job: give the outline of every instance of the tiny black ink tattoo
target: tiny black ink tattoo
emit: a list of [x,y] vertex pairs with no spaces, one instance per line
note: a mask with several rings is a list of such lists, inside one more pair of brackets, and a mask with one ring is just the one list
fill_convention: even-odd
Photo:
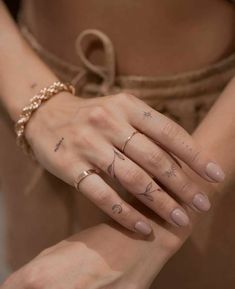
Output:
[[176,175],[177,165],[173,163],[172,162],[170,169],[168,170],[164,173],[168,178],[173,176],[176,177]]
[[152,115],[150,111],[148,112],[144,111],[144,113],[143,117],[146,118],[152,118]]
[[116,177],[114,167],[116,157],[117,157],[122,160],[125,160],[125,157],[119,152],[115,150],[114,151],[114,155],[112,163],[108,166],[107,170],[108,172],[112,177],[117,179],[117,175]]
[[122,208],[121,204],[116,204],[112,206],[112,210],[114,214],[121,214],[123,209]]
[[38,85],[36,83],[32,83],[30,86],[31,89],[33,89]]
[[151,195],[155,190],[156,189],[152,190],[151,191],[152,187],[152,180],[147,186],[144,192],[143,193],[139,193],[138,195],[145,196],[148,200],[153,202],[154,200],[153,196]]
[[54,152],[58,151],[59,148],[64,140],[63,136],[56,145],[54,151]]

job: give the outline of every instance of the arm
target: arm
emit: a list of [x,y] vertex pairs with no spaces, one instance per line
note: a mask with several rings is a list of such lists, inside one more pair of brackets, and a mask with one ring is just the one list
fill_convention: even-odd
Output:
[[[158,184],[150,175],[154,176],[168,189],[177,195],[184,203],[202,210],[209,209],[208,199],[188,177],[172,157],[162,149],[161,145],[186,163],[203,178],[210,182],[223,180],[223,173],[213,160],[196,145],[193,139],[185,130],[168,118],[153,109],[135,96],[124,93],[86,99],[75,97],[68,93],[62,92],[41,105],[33,115],[26,127],[25,135],[33,150],[39,163],[50,172],[67,183],[73,186],[82,170],[92,167],[96,167],[112,178],[117,180],[123,187],[156,213],[169,223],[175,226],[185,226],[189,223],[189,219],[182,205],[162,188]],[[35,92],[53,82],[56,78],[46,65],[42,63],[21,37],[15,25],[1,4],[0,15],[0,24],[2,29],[0,36],[0,96],[3,104],[13,120],[17,119],[20,111]],[[134,232],[138,232],[147,235],[151,232],[150,222],[143,214],[125,201],[96,173],[79,183],[79,190],[102,210],[122,225]],[[134,137],[136,146],[131,149],[129,143],[125,151],[125,155],[121,154],[123,143],[134,130],[145,132]],[[62,138],[63,143],[60,147],[59,151],[54,149]],[[204,206],[200,206],[199,198],[204,198]],[[218,174],[211,170],[211,165],[215,167]],[[182,188],[187,183],[187,189],[183,192]],[[198,162],[192,161],[196,155]],[[175,141],[171,141],[173,135]],[[174,178],[170,177],[173,173]]]
[[2,1],[0,0],[0,100],[13,121],[17,121],[22,108],[27,104],[29,99],[41,88],[50,84],[57,79],[57,78],[35,54],[26,44],[16,27],[13,21],[9,16]]
[[[13,120],[16,120],[22,107],[28,103],[28,99],[37,91],[42,87],[46,86],[57,79],[54,75],[34,54],[27,46],[21,38],[16,30],[14,25],[7,15],[1,5],[0,7],[0,27],[4,27],[0,36],[0,47],[1,51],[0,64],[0,80],[1,100]],[[127,234],[124,230],[118,227],[109,225],[104,225],[100,226],[98,232],[94,227],[94,232],[102,234],[105,239],[105,235],[111,247],[125,241],[127,250],[132,247],[142,255],[133,254],[133,258],[130,258],[132,262],[137,262],[139,257],[145,256],[146,264],[156,265],[151,267],[151,273],[146,277],[147,281],[154,277],[170,256],[179,248],[190,231],[190,229],[181,230],[173,228],[170,225],[163,227],[161,222],[151,215],[153,222],[154,233],[157,237],[150,238],[148,242],[140,241],[138,237],[130,233]],[[195,137],[200,143],[200,136],[204,134],[198,132]],[[215,186],[210,185],[210,190],[214,190]],[[203,186],[208,183],[203,182]],[[138,257],[135,260],[134,256]],[[217,156],[215,152],[215,157]]]

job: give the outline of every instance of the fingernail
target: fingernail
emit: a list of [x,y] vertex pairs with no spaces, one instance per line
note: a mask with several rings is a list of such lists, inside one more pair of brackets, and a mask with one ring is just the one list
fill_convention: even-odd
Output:
[[222,182],[224,180],[225,176],[225,174],[220,167],[220,166],[215,163],[212,162],[208,163],[208,164],[206,168],[206,172],[209,177],[213,180],[217,182]]
[[189,217],[180,209],[178,208],[173,211],[172,210],[171,217],[172,219],[177,225],[182,226],[187,226],[189,223]]
[[211,204],[208,198],[205,194],[199,193],[195,195],[193,199],[193,204],[198,210],[203,211],[208,211],[210,209],[211,205]]
[[135,229],[139,232],[145,235],[149,235],[152,231],[152,229],[150,225],[142,221],[140,221],[135,224]]

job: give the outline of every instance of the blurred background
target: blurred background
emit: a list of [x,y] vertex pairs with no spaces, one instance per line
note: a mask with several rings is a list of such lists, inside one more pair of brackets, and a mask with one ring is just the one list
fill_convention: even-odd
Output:
[[[6,277],[10,272],[9,268],[7,268],[7,265],[5,261],[5,255],[4,257],[5,252],[4,248],[5,248],[4,240],[5,242],[4,233],[5,218],[4,203],[3,197],[1,193],[0,191],[0,285]],[[13,16],[16,20],[17,13],[19,8],[20,1],[18,0],[3,0],[7,5]]]

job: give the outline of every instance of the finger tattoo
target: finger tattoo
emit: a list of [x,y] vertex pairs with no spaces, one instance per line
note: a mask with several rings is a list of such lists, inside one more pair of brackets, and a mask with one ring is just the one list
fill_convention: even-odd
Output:
[[121,214],[123,209],[122,208],[121,204],[115,204],[112,206],[112,210],[114,214]]
[[115,166],[114,168],[116,157],[117,157],[121,160],[125,160],[125,157],[119,152],[114,149],[113,152],[114,150],[114,156],[111,164],[108,166],[107,171],[112,177],[117,179],[117,176],[115,174]]
[[154,200],[153,196],[152,195],[153,192],[157,190],[155,189],[152,190],[153,182],[152,184],[152,180],[146,187],[145,191],[142,193],[137,194],[145,197],[148,199],[148,200],[153,202]]
[[150,111],[146,112],[145,110],[143,116],[145,118],[152,118],[152,115]]
[[174,163],[172,163],[170,167],[164,174],[165,175],[169,178],[174,176],[175,178],[176,176],[177,165]]

